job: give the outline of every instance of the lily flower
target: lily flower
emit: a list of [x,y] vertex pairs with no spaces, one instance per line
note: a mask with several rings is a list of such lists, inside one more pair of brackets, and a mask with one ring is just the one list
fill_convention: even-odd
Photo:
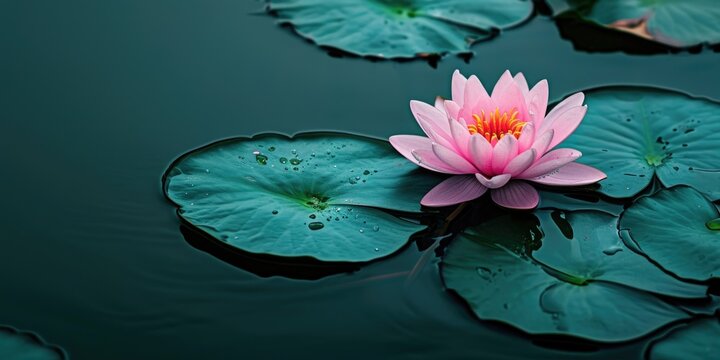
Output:
[[587,106],[583,105],[584,94],[580,92],[568,97],[546,114],[549,92],[547,80],[541,80],[531,90],[521,72],[513,77],[509,71],[504,72],[489,95],[476,75],[465,78],[457,69],[452,76],[452,100],[437,98],[434,106],[415,100],[410,102],[411,111],[427,137],[411,135],[395,135],[389,139],[394,148],[407,159],[428,170],[453,175],[429,191],[421,201],[422,205],[436,207],[452,205],[476,199],[489,190],[493,201],[503,207],[517,209],[531,209],[537,206],[540,196],[531,183],[555,186],[575,186],[592,184],[607,177],[604,173],[592,167],[575,162],[581,155],[580,151],[568,148],[555,148],[577,128],[587,111]]

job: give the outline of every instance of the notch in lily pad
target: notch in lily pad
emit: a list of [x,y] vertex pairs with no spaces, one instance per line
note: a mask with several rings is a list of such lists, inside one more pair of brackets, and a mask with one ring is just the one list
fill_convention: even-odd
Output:
[[473,1],[459,0],[437,1],[409,0],[269,0],[267,10],[278,18],[278,23],[291,25],[296,33],[322,47],[358,56],[387,59],[434,58],[447,54],[471,54],[469,47],[476,42],[494,37],[500,30],[520,24],[533,14],[533,2],[529,0],[481,0]]
[[654,176],[666,187],[681,185],[691,186],[713,200],[720,199],[720,158],[716,148],[720,142],[720,104],[707,99],[693,97],[677,92],[648,87],[614,86],[586,91],[587,115],[576,131],[562,145],[580,150],[584,155],[577,161],[597,168],[606,173],[608,178],[600,182],[599,192],[613,198],[631,198],[650,185]]
[[237,138],[221,141],[187,153],[173,163],[164,176],[165,195],[178,207],[178,215],[187,223],[226,247],[235,248],[244,254],[275,257],[273,261],[288,260],[294,263],[306,257],[314,262],[337,263],[361,263],[387,256],[402,248],[411,236],[426,227],[404,218],[420,215],[420,197],[443,178],[422,171],[398,155],[386,141],[361,136],[336,133],[303,133],[292,137],[276,134],[263,134],[248,138]]
[[687,312],[665,300],[672,298],[679,302],[706,298],[707,287],[683,282],[665,273],[642,256],[634,253],[625,247],[617,233],[617,218],[607,213],[592,211],[563,212],[556,211],[538,211],[534,214],[512,214],[499,217],[467,230],[451,242],[442,261],[441,272],[446,286],[464,299],[479,319],[504,322],[531,334],[544,335],[568,335],[601,342],[625,341],[644,336],[667,324],[691,317]]
[[662,190],[653,195],[640,198],[624,212],[620,222],[620,228],[629,232],[630,240],[634,242],[638,250],[668,271],[682,278],[697,281],[708,281],[714,278],[720,278],[720,229],[717,225],[720,212],[707,198],[697,191],[689,187],[679,186],[670,189]]

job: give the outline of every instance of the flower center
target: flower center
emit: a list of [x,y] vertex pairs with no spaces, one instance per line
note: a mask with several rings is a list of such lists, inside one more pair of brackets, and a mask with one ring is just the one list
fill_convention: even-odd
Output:
[[519,112],[513,108],[510,113],[506,112],[501,113],[497,107],[495,111],[487,114],[482,110],[480,115],[476,114],[472,114],[475,123],[468,124],[468,129],[471,134],[479,134],[485,137],[491,143],[495,143],[507,135],[512,135],[519,138],[523,128],[527,123],[520,120],[518,117]]

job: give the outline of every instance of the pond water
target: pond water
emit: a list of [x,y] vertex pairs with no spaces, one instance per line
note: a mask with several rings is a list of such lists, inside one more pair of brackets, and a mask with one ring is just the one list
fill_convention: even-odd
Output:
[[356,271],[311,281],[254,275],[191,246],[182,234],[175,209],[163,196],[160,177],[172,160],[188,150],[222,138],[271,131],[290,133],[311,130],[338,130],[382,137],[419,131],[407,106],[411,98],[430,102],[437,94],[449,95],[449,77],[454,68],[492,82],[506,69],[524,72],[531,83],[549,78],[552,100],[578,90],[609,84],[642,84],[669,88],[720,100],[718,53],[631,56],[620,53],[577,53],[548,17],[537,17],[491,41],[473,46],[476,56],[468,63],[454,56],[441,60],[436,69],[421,61],[403,63],[332,57],[262,14],[263,3],[254,1],[130,0],[119,2],[84,0],[70,2],[34,1],[0,2],[0,154],[3,195],[0,247],[0,323],[39,333],[50,342],[62,346],[73,359],[207,359],[275,357],[318,358],[588,358],[640,358],[651,336],[627,344],[590,346],[565,340],[531,337],[500,323],[478,321],[460,300],[444,291],[437,273],[437,259],[412,243],[395,256]]

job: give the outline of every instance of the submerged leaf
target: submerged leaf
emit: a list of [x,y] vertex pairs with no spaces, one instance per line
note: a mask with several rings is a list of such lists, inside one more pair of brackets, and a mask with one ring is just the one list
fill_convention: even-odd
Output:
[[419,200],[425,192],[440,181],[440,177],[419,169],[394,152],[387,142],[359,136],[330,133],[306,133],[290,138],[272,133],[249,138],[236,138],[215,143],[184,155],[171,166],[165,177],[165,188],[168,198],[178,205],[180,217],[220,241],[246,252],[289,257],[310,257],[324,261],[360,262],[375,259],[391,254],[407,243],[409,236],[425,227],[389,214],[379,208],[408,212],[420,212]]
[[529,17],[533,10],[532,0],[453,0],[445,1],[423,0],[270,0],[269,11],[277,15],[282,23],[290,23],[298,33],[321,46],[336,48],[356,55],[389,58],[409,58],[431,54],[468,53],[470,44],[493,36],[495,31],[518,24]]

